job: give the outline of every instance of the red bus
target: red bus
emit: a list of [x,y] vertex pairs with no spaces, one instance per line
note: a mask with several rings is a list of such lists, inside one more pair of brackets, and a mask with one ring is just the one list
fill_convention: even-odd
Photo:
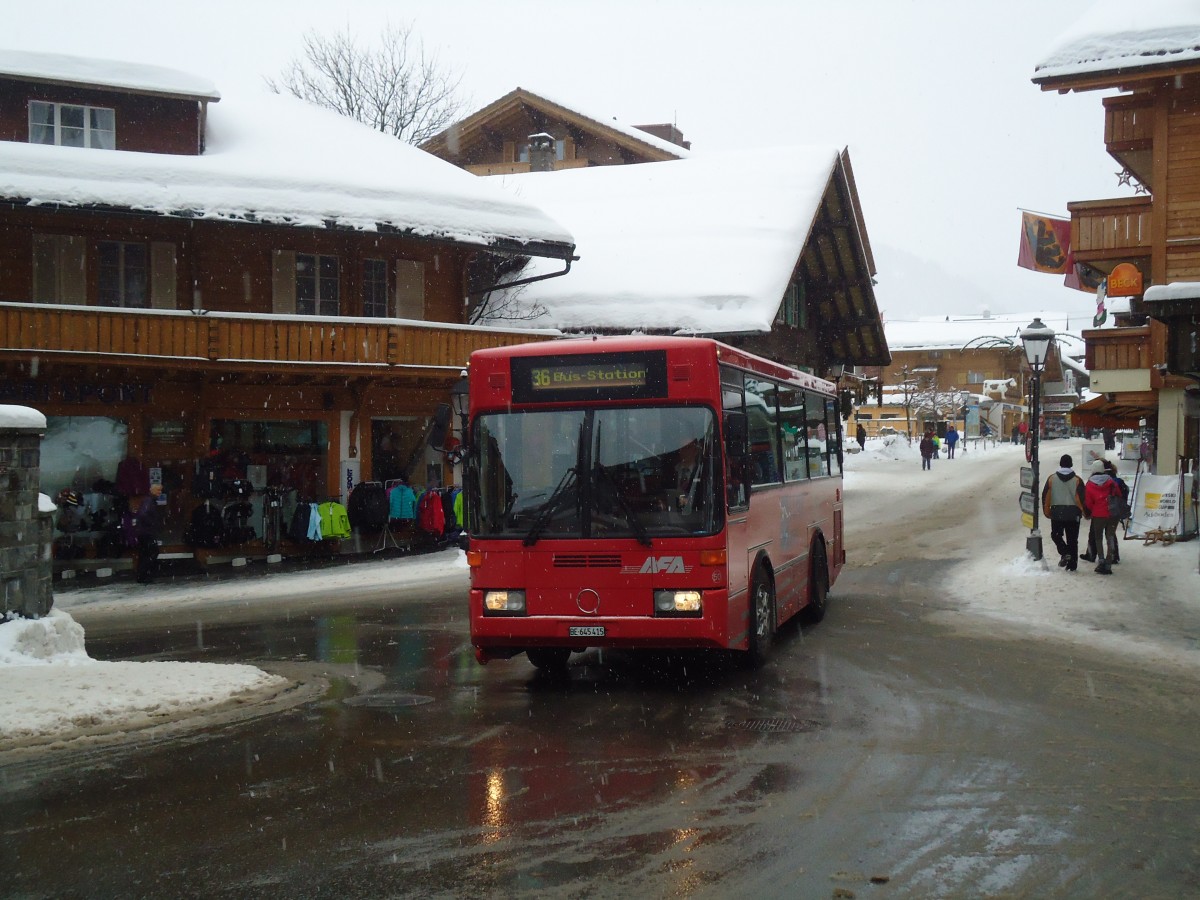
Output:
[[567,340],[477,351],[470,359],[470,415],[466,476],[471,639],[479,662],[525,654],[533,665],[547,670],[565,665],[571,653],[593,648],[715,648],[740,651],[755,664],[764,658],[779,626],[798,614],[815,623],[825,614],[827,593],[844,564],[841,425],[835,384],[708,339],[674,337],[612,337]]

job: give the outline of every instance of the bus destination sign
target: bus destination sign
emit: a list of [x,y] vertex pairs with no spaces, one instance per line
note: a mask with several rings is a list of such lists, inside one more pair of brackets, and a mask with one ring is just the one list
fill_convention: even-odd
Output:
[[531,371],[531,389],[536,392],[583,388],[602,387],[616,388],[643,387],[647,384],[647,370],[646,365],[606,362],[586,365],[561,364],[535,367]]
[[659,398],[666,396],[666,355],[664,351],[637,351],[620,354],[569,354],[533,357],[516,357],[511,360],[513,401],[520,403]]

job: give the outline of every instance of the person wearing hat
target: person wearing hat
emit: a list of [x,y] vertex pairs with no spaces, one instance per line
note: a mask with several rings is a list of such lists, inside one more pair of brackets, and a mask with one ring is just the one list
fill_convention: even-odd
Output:
[[1073,461],[1070,455],[1064,454],[1060,459],[1060,467],[1047,478],[1041,493],[1041,501],[1044,515],[1051,523],[1051,538],[1060,555],[1059,566],[1076,572],[1078,560],[1078,541],[1081,518],[1089,515],[1086,508],[1086,495],[1084,481],[1073,471]]
[[1090,537],[1097,556],[1097,565],[1094,571],[1099,574],[1110,575],[1112,571],[1111,565],[1117,552],[1116,530],[1118,519],[1110,510],[1109,497],[1116,497],[1119,502],[1121,495],[1120,489],[1108,473],[1103,459],[1096,459],[1091,465],[1091,474],[1085,486],[1085,514],[1090,514],[1091,520]]

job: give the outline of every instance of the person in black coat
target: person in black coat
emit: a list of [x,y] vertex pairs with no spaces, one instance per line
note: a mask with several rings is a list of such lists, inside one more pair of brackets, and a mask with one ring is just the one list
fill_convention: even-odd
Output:
[[143,495],[137,506],[132,525],[132,529],[136,540],[136,580],[140,583],[152,583],[158,571],[158,557],[161,544],[160,537],[162,519],[157,500],[162,491],[161,485],[151,485],[149,494]]

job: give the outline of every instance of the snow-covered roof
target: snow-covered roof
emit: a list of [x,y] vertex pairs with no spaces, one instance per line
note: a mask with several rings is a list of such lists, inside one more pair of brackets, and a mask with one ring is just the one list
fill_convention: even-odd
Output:
[[1034,82],[1042,83],[1104,73],[1128,73],[1143,69],[1151,69],[1200,61],[1200,8],[1194,0],[1143,0],[1134,4],[1126,0],[1100,0],[1058,38],[1043,60],[1035,68]]
[[[644,165],[611,166],[497,177],[512,194],[533,202],[570,227],[578,239],[581,257],[567,276],[521,287],[517,302],[529,308],[539,303],[547,314],[531,323],[574,331],[595,328],[721,333],[769,331],[840,155],[837,147],[806,147],[718,153]],[[552,271],[554,266],[536,260],[521,276]]]
[[890,350],[961,349],[969,343],[974,347],[989,346],[1008,339],[1020,348],[1020,332],[1029,326],[1033,318],[1040,317],[1043,323],[1054,330],[1057,338],[1069,348],[1077,346],[1083,348],[1082,329],[1091,327],[1092,311],[1048,312],[999,314],[983,317],[932,316],[911,320],[885,321],[884,328]]
[[416,236],[490,246],[498,244],[555,244],[549,255],[565,256],[574,240],[569,232],[535,206],[502,190],[495,182],[476,177],[396,139],[327,110],[265,91],[231,95],[208,110],[206,153],[200,156],[101,150],[0,141],[0,198],[44,205],[119,207],[166,215],[280,224],[314,228],[345,227],[369,231],[388,229]]
[[46,418],[44,414],[37,410],[25,406],[0,404],[0,429],[39,429],[44,430],[46,426]]
[[122,61],[0,48],[0,75],[28,80],[90,86],[137,93],[219,101],[221,96],[214,84],[205,78],[175,69]]

